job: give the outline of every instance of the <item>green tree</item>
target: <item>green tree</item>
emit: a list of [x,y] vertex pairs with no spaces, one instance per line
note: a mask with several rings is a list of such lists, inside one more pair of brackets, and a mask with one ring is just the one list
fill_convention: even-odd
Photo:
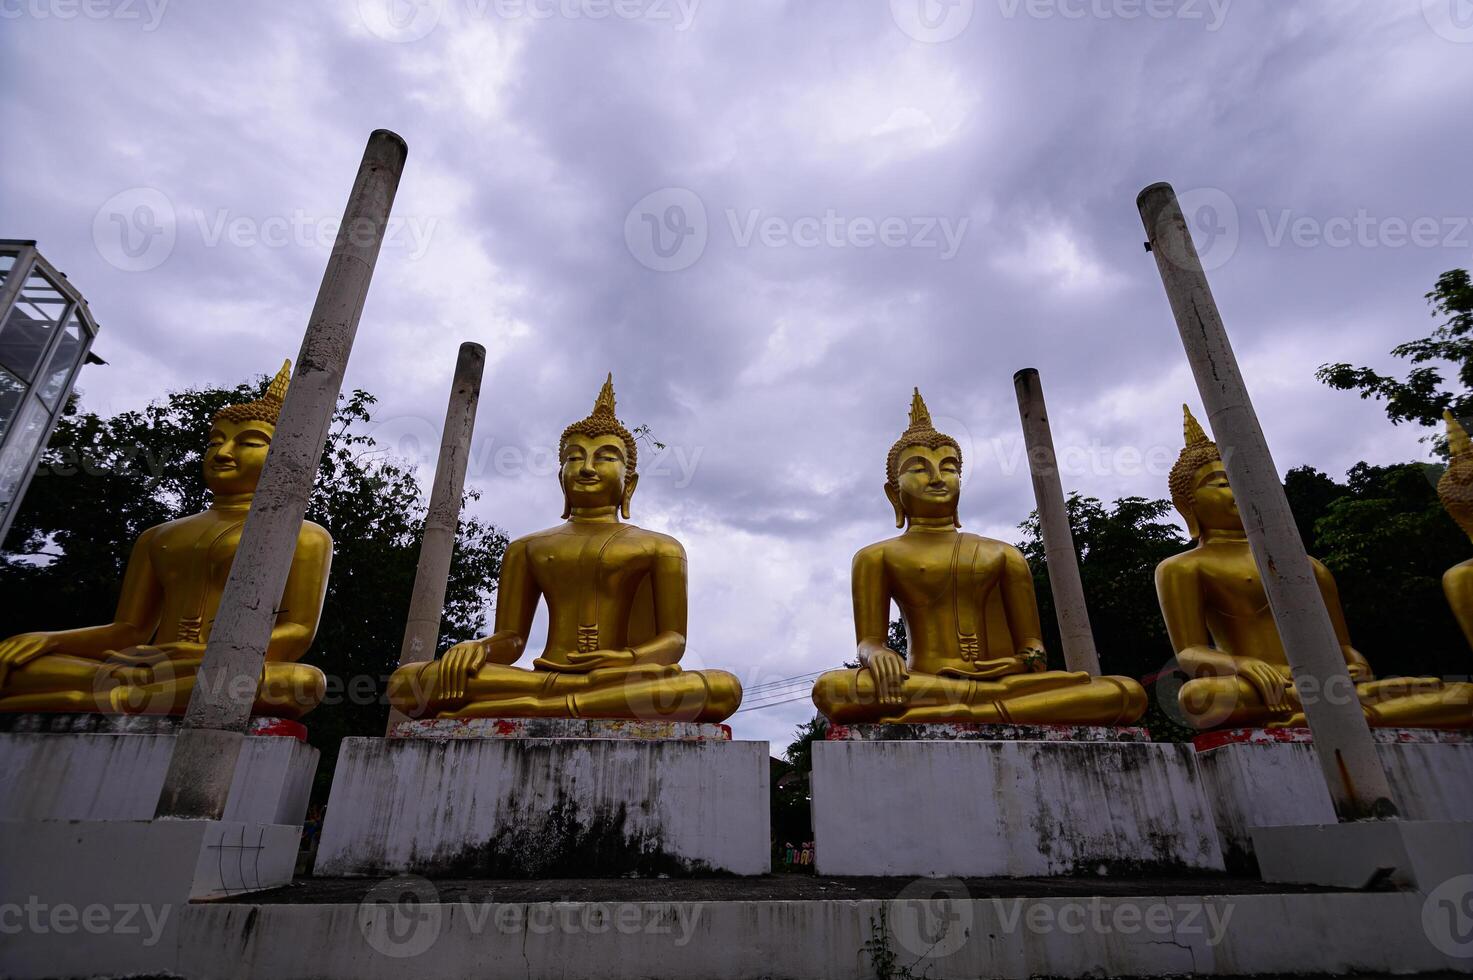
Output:
[[1441,589],[1443,571],[1468,557],[1468,540],[1440,505],[1434,487],[1441,468],[1414,463],[1379,466],[1359,463],[1348,472],[1342,495],[1328,504],[1315,520],[1313,552],[1335,576],[1353,645],[1367,656],[1378,676],[1467,673],[1467,647]]
[[[70,407],[51,439],[0,558],[0,590],[7,599],[0,613],[0,637],[34,629],[61,629],[106,622],[113,616],[119,583],[134,540],[150,526],[202,510],[209,502],[199,467],[209,421],[222,406],[260,397],[267,382],[178,391],[143,409],[107,417]],[[319,666],[329,678],[325,702],[305,718],[311,742],[323,751],[317,790],[328,787],[340,739],[349,735],[381,735],[388,716],[383,683],[397,662],[427,506],[412,472],[378,448],[368,433],[374,396],[358,389],[339,399],[306,517],[326,527],[334,538],[334,558],[320,629],[305,661]],[[507,538],[497,528],[477,518],[461,519],[438,644],[483,633]]]
[[[1391,354],[1414,365],[1403,380],[1363,367],[1356,368],[1347,363],[1326,364],[1317,369],[1317,379],[1339,390],[1358,391],[1362,399],[1373,398],[1384,400],[1386,413],[1394,425],[1407,421],[1430,427],[1438,427],[1445,408],[1463,419],[1473,408],[1473,285],[1467,270],[1457,269],[1443,273],[1426,297],[1434,318],[1446,318],[1429,336],[1393,347]],[[1451,366],[1457,385],[1456,390],[1444,387],[1443,369],[1438,362]]]

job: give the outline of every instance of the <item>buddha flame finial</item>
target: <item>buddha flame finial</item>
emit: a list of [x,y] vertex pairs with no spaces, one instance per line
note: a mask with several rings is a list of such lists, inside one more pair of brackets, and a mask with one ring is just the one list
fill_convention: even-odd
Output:
[[1449,411],[1444,411],[1444,418],[1447,428],[1448,446],[1450,458],[1447,468],[1439,480],[1436,489],[1441,502],[1450,515],[1466,533],[1473,537],[1473,443],[1464,427]]
[[1453,459],[1473,455],[1473,443],[1466,430],[1450,411],[1444,410],[1443,415],[1447,428],[1448,446],[1450,455]]
[[917,386],[913,390],[913,397],[910,412],[910,422],[909,429],[914,430],[929,430],[934,431],[932,420],[928,409]]
[[291,378],[291,361],[287,359],[268,386],[262,398],[252,402],[228,406],[219,411],[214,418],[215,424],[224,421],[239,423],[249,421],[260,421],[276,426]]
[[616,403],[615,394],[612,383],[612,373],[609,372],[596,400],[590,417],[599,416],[616,417]]
[[1184,446],[1193,447],[1211,442],[1201,425],[1192,413],[1188,405],[1184,403],[1182,407],[1184,419]]

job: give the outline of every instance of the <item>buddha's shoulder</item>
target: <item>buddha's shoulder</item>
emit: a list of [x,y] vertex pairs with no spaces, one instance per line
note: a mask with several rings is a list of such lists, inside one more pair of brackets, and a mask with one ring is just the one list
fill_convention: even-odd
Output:
[[1021,553],[1017,547],[1007,542],[989,537],[963,531],[958,533],[964,544],[974,544],[984,553],[989,552],[1003,554],[1014,552]]
[[304,520],[298,538],[299,545],[310,545],[325,546],[330,549],[334,543],[329,530],[315,522]]
[[1155,574],[1158,580],[1196,575],[1202,567],[1202,560],[1201,549],[1195,547],[1166,558],[1157,565]]
[[628,524],[628,529],[623,536],[628,542],[640,545],[658,555],[684,557],[685,553],[683,546],[674,536]]

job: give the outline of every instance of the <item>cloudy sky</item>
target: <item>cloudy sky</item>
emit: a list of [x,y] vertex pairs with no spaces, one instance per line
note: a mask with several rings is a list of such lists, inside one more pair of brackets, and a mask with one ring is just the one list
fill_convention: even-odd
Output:
[[[550,454],[562,425],[587,413],[605,371],[613,370],[624,420],[648,426],[668,451],[644,450],[634,519],[677,536],[690,552],[690,665],[724,666],[753,686],[837,665],[853,652],[847,566],[856,548],[892,533],[882,467],[916,384],[967,455],[963,516],[968,529],[1012,540],[1032,504],[1010,376],[1028,365],[1040,369],[1070,487],[1096,496],[1165,495],[1165,471],[1180,445],[1180,402],[1198,402],[1133,202],[1142,186],[1165,178],[1181,192],[1280,469],[1307,462],[1337,475],[1355,462],[1421,458],[1417,431],[1389,426],[1377,406],[1318,385],[1312,371],[1330,359],[1389,366],[1388,348],[1431,327],[1422,297],[1440,272],[1472,262],[1473,17],[1462,0],[650,0],[447,0],[221,4],[172,0],[0,0],[1,236],[33,239],[86,295],[103,329],[95,350],[110,363],[82,373],[84,404],[103,413],[135,407],[175,386],[240,381],[295,354],[366,135],[382,126],[407,139],[409,159],[347,377],[380,397],[381,436],[407,453],[436,441],[457,343],[475,339],[490,351],[470,481],[485,493],[478,508],[514,535],[555,523],[559,506]],[[737,736],[783,742],[812,711],[806,700],[735,716]]]

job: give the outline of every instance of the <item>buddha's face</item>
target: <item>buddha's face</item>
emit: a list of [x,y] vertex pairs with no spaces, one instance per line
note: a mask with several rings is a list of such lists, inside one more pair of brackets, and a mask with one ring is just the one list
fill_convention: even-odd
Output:
[[953,516],[957,511],[960,489],[960,454],[957,448],[947,444],[934,449],[919,445],[908,446],[899,453],[897,471],[899,506],[906,516],[914,518],[939,518]]
[[248,493],[255,490],[274,435],[274,426],[266,422],[254,420],[239,422],[219,420],[212,426],[203,459],[204,476],[207,487],[216,494],[233,494]]
[[1221,462],[1214,462],[1201,468],[1198,473],[1194,495],[1194,513],[1199,530],[1203,531],[1220,530],[1241,530],[1243,526],[1233,492],[1229,485],[1226,472]]
[[617,435],[590,436],[575,434],[569,437],[563,451],[560,479],[568,505],[572,508],[590,508],[616,506],[624,500],[626,489],[626,454],[623,440]]

